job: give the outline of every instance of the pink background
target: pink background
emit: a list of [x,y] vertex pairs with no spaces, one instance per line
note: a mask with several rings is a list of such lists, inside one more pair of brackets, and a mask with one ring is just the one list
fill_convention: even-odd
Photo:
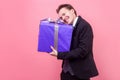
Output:
[[57,15],[55,11],[58,5],[62,3],[71,3],[76,9],[78,14],[79,14],[83,17],[92,25],[94,33],[94,55],[96,64],[99,71],[99,76],[92,78],[92,80],[120,80],[120,75],[119,77],[120,71],[120,19],[120,1],[118,0],[0,0],[0,80],[60,80],[59,76],[61,69],[61,60],[57,60],[56,58],[49,55],[49,54],[37,52],[38,37],[39,25],[40,20],[44,18],[50,17],[56,20],[57,16]]

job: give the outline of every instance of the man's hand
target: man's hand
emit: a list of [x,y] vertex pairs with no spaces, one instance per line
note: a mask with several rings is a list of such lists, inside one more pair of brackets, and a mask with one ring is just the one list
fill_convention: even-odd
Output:
[[57,57],[58,53],[51,45],[52,52],[50,52],[50,55],[55,56]]

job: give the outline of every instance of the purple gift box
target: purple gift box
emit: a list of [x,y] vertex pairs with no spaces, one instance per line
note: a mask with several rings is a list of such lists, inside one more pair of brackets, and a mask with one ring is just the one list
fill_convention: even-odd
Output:
[[71,39],[72,35],[73,28],[72,25],[65,24],[60,22],[61,23],[51,22],[47,20],[43,20],[41,21],[40,22],[39,29],[38,44],[38,51],[41,52],[50,52],[52,51],[50,47],[51,46],[52,46],[59,52],[65,52],[70,50]]

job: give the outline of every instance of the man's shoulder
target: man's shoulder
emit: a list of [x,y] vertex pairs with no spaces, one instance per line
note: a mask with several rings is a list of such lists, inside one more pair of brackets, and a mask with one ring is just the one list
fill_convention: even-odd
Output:
[[84,19],[80,16],[78,16],[77,26],[76,24],[77,29],[83,30],[84,28],[84,30],[87,29],[91,28],[91,25]]
[[85,19],[80,16],[78,16],[78,21],[76,22],[80,25],[90,25]]

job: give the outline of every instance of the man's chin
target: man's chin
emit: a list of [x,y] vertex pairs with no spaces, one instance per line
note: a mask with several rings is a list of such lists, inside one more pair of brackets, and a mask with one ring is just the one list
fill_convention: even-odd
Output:
[[68,22],[64,22],[66,24],[70,24]]
[[70,22],[66,22],[66,24],[70,24]]
[[71,25],[73,23],[70,22],[66,23]]
[[71,24],[73,23],[67,22],[63,22],[66,24]]

